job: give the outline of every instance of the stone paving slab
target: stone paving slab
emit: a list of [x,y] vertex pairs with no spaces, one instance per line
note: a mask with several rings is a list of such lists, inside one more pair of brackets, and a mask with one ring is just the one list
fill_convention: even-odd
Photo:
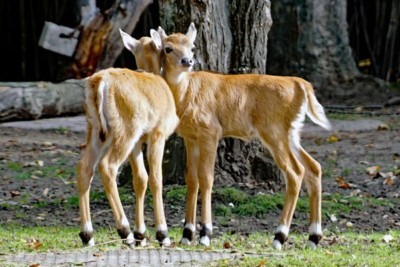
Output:
[[85,266],[89,267],[122,266],[141,266],[145,267],[170,266],[206,266],[212,261],[227,259],[237,259],[243,257],[244,254],[223,252],[201,251],[176,250],[172,249],[127,249],[125,250],[116,250],[104,252],[95,252],[91,251],[83,252],[59,253],[47,253],[25,254],[21,254],[0,256],[0,267],[4,264],[25,264],[22,266],[29,266],[35,264],[42,267],[65,266]]

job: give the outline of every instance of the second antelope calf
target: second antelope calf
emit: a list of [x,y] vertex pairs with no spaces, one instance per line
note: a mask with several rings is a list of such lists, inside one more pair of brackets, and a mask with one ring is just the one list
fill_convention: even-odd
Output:
[[161,54],[164,71],[164,76],[172,91],[180,120],[177,133],[184,138],[187,154],[186,176],[187,190],[185,224],[181,243],[190,244],[194,236],[196,221],[196,208],[198,191],[200,187],[201,199],[201,219],[200,244],[209,245],[212,232],[211,196],[214,178],[214,167],[218,143],[222,137],[234,137],[246,140],[259,139],[272,155],[277,165],[284,174],[286,185],[285,201],[273,243],[274,248],[280,249],[287,238],[302,182],[304,177],[310,199],[310,212],[309,245],[315,249],[322,235],[321,222],[321,166],[300,145],[300,132],[306,115],[315,123],[327,129],[331,128],[322,106],[317,100],[311,84],[301,78],[251,74],[233,75],[224,75],[200,71],[192,72],[195,39],[197,31],[192,22],[186,34],[177,33],[167,36],[160,27],[158,32],[151,30],[152,39],[158,40],[161,36],[163,49]]
[[[85,90],[85,105],[87,124],[87,144],[77,168],[78,182],[79,204],[81,220],[81,231],[80,236],[84,244],[94,245],[93,230],[90,214],[89,198],[90,186],[96,166],[99,166],[99,173],[116,222],[117,231],[126,244],[130,245],[137,244],[144,245],[146,241],[145,236],[146,227],[144,221],[144,198],[148,181],[153,195],[156,231],[156,239],[163,245],[170,245],[167,229],[162,198],[162,160],[165,142],[175,129],[179,121],[177,116],[173,97],[168,86],[161,76],[151,73],[137,72],[126,69],[118,69],[110,68],[99,72],[88,78]],[[119,197],[116,179],[118,169],[128,157],[134,177],[133,184],[136,195],[136,217],[134,235],[130,229],[130,225],[125,214]],[[139,41],[120,31],[122,36],[125,46],[134,53],[138,67],[151,72],[159,73],[160,69],[159,55],[161,46],[157,47],[151,38],[143,37]],[[142,150],[142,143],[148,144],[147,155],[149,166],[149,177],[144,164]],[[157,55],[152,58],[143,57],[144,51]]]

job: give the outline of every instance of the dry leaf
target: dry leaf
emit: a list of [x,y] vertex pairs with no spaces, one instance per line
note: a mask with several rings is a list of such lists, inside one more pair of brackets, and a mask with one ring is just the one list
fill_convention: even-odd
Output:
[[337,216],[336,218],[335,214],[331,214],[330,217],[330,221],[335,222],[337,221]]
[[328,242],[329,245],[333,245],[337,243],[338,243],[338,239],[336,237],[332,237],[334,238]]
[[350,185],[346,182],[344,181],[343,177],[338,177],[336,180],[338,184],[338,187],[344,189],[349,189],[350,187]]
[[16,190],[14,190],[10,191],[10,193],[11,197],[15,197],[20,195],[20,192]]
[[327,139],[328,142],[331,143],[338,142],[339,140],[339,138],[334,135],[333,135],[328,138]]
[[378,172],[380,171],[381,167],[379,166],[373,166],[366,168],[367,173],[372,176],[375,176],[377,173]]
[[383,123],[378,126],[378,130],[382,130],[380,131],[385,130],[389,130],[390,128],[387,124]]
[[44,165],[44,161],[40,160],[37,160],[36,163],[38,166],[43,167]]
[[226,249],[230,249],[232,246],[229,241],[225,241],[223,245],[223,248]]
[[42,143],[43,146],[50,147],[54,145],[50,142],[46,141]]
[[45,188],[43,191],[42,195],[45,197],[47,196],[49,192],[49,188]]
[[36,250],[40,248],[40,247],[44,244],[39,241],[33,238],[26,240],[26,243],[31,249],[35,249]]
[[267,261],[266,257],[265,259],[264,257],[259,263],[257,266],[258,267],[262,267],[266,265]]
[[93,256],[96,257],[100,257],[103,255],[100,253],[94,253]]
[[394,179],[390,176],[388,177],[384,180],[383,184],[386,185],[392,186],[394,183]]
[[39,263],[36,263],[29,265],[29,267],[40,267],[40,264]]

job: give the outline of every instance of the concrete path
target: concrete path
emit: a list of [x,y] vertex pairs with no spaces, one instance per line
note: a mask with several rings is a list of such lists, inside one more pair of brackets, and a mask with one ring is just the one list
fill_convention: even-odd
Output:
[[[86,131],[86,122],[84,116],[77,116],[73,117],[63,117],[30,121],[21,121],[2,123],[1,122],[0,127],[8,127],[26,129],[44,130],[59,129],[67,129],[71,131],[78,132],[82,132]],[[360,120],[343,121],[345,120],[335,121],[331,121],[333,127],[333,131],[348,132],[367,131],[376,130],[382,122],[376,119],[358,119]],[[314,124],[307,122],[303,129],[303,132],[322,132],[326,130]]]

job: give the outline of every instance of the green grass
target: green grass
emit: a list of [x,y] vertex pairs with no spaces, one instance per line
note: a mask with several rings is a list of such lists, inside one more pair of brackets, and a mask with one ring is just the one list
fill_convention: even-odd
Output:
[[[282,252],[276,252],[271,247],[272,240],[270,236],[262,233],[254,233],[247,237],[241,237],[240,235],[230,236],[223,236],[214,242],[213,246],[222,247],[224,242],[229,242],[236,250],[244,252],[246,256],[239,260],[221,261],[213,266],[400,266],[400,258],[398,257],[400,250],[400,231],[390,231],[386,233],[372,233],[358,234],[350,232],[344,233],[337,235],[329,234],[322,240],[321,245],[314,251],[305,247],[307,236],[296,234],[290,236],[288,244],[286,244]],[[383,239],[383,235],[390,234],[393,238],[392,242],[386,243]],[[258,253],[265,256],[251,256]]]
[[[272,194],[262,194],[250,195],[244,192],[234,188],[221,188],[214,191],[213,198],[218,203],[214,210],[214,214],[218,216],[230,216],[235,215],[239,217],[244,216],[253,216],[261,218],[266,215],[271,211],[281,209],[284,201],[284,196],[282,193]],[[322,208],[324,215],[329,216],[329,215],[338,213],[343,214],[352,212],[353,210],[368,211],[371,207],[380,206],[395,206],[400,204],[400,201],[396,199],[378,199],[370,197],[352,196],[345,196],[341,194],[330,194],[328,195],[324,195],[322,201]],[[296,212],[303,212],[308,213],[309,203],[308,205],[309,198],[307,197],[299,197],[296,209]],[[231,202],[234,206],[230,205]]]
[[[272,233],[255,232],[247,236],[236,234],[223,234],[212,239],[212,245],[206,251],[238,252],[243,256],[232,260],[223,260],[218,262],[210,263],[209,266],[400,266],[400,230],[380,233],[364,233],[344,232],[336,234],[326,231],[319,247],[314,251],[306,248],[307,234],[291,234],[282,251],[277,251],[272,248]],[[27,228],[16,225],[8,225],[0,228],[0,248],[1,254],[60,252],[84,251],[88,250],[95,252],[126,248],[120,240],[115,230],[106,228],[95,229],[95,238],[97,245],[92,248],[82,247],[80,239],[78,235],[79,229],[75,227],[33,227]],[[182,229],[172,228],[169,233],[172,240],[178,243]],[[178,248],[192,250],[204,250],[204,247],[197,245],[189,246],[177,245]],[[154,243],[154,231],[150,231],[150,237],[149,246],[158,248],[158,244]],[[384,235],[391,235],[394,239],[388,243],[383,240]],[[0,260],[1,267],[7,265]],[[39,244],[38,248],[34,248],[35,244]],[[230,248],[225,249],[227,243]]]

